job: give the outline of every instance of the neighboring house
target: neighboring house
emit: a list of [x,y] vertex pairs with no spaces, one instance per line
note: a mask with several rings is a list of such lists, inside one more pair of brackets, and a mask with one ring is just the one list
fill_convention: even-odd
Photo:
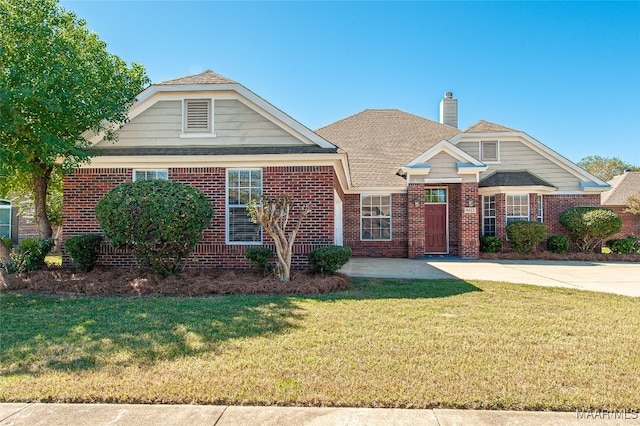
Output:
[[[475,258],[479,256],[479,235],[496,235],[505,238],[505,224],[519,220],[542,220],[548,225],[550,235],[564,233],[558,223],[559,214],[568,207],[583,205],[599,206],[601,192],[610,187],[525,133],[482,120],[465,130],[457,130],[457,100],[448,92],[441,104],[441,123],[397,110],[366,110],[313,132],[236,82],[209,71],[200,74],[156,84],[142,92],[129,112],[130,121],[118,130],[119,142],[107,142],[99,135],[92,138],[96,158],[64,179],[63,238],[100,231],[94,212],[95,203],[111,189],[124,182],[142,179],[170,179],[193,185],[209,196],[216,213],[190,263],[202,266],[246,267],[245,247],[271,243],[247,217],[246,206],[251,199],[288,193],[301,203],[313,201],[313,212],[307,217],[296,239],[294,264],[304,266],[308,251],[328,244],[349,245],[357,256],[422,257],[433,254]],[[129,255],[105,246],[101,263],[121,265],[133,263]]]
[[610,237],[610,239],[619,238],[624,238],[630,235],[640,236],[640,215],[629,213],[624,211],[627,207],[628,199],[633,196],[640,196],[640,172],[626,172],[622,174],[614,177],[609,183],[611,189],[602,193],[601,203],[603,207],[609,208],[619,214],[623,222],[622,231],[615,235]]

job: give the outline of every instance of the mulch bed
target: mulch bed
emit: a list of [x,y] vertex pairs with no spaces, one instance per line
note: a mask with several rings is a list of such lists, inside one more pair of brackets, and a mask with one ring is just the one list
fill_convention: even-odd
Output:
[[341,274],[324,277],[302,272],[292,272],[292,281],[285,283],[280,282],[270,275],[266,275],[261,271],[251,270],[187,269],[182,272],[165,278],[159,278],[149,271],[136,268],[127,269],[108,267],[99,267],[88,273],[77,271],[73,268],[52,267],[43,270],[26,273],[7,275],[4,271],[0,272],[0,292],[19,291],[52,294],[76,294],[98,296],[152,296],[156,295],[179,296],[199,296],[233,294],[308,294],[327,293],[347,288],[351,278]]
[[625,262],[640,262],[640,254],[594,253],[586,253],[572,252],[561,254],[545,251],[535,252],[536,253],[522,254],[514,252],[492,253],[480,253],[480,258],[488,260],[541,260],[570,261]]

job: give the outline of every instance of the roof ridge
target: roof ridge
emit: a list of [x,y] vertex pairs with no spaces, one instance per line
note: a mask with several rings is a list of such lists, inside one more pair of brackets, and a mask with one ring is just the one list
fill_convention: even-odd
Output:
[[185,76],[156,83],[156,85],[171,85],[204,84],[239,84],[233,80],[207,69],[201,73]]

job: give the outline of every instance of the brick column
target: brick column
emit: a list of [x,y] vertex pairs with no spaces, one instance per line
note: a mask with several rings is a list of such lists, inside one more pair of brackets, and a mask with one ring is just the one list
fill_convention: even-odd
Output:
[[[425,228],[424,205],[424,188],[423,184],[409,184],[407,195],[407,208],[408,224],[407,228],[408,254],[408,258],[422,258],[425,254]],[[418,199],[418,206],[416,207],[414,200]]]
[[[460,243],[459,253],[462,258],[479,258],[479,221],[478,219],[482,206],[477,203],[478,197],[478,182],[463,182],[461,185],[461,198],[460,202],[461,208],[460,233],[459,237]],[[470,200],[476,201],[475,212],[464,213],[465,207],[469,207]]]

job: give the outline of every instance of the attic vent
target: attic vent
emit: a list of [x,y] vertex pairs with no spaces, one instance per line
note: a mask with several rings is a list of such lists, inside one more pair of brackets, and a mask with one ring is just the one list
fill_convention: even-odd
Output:
[[499,161],[498,154],[498,141],[481,141],[481,161]]
[[203,100],[185,100],[185,132],[210,133],[211,129],[210,110],[211,112],[211,100]]

